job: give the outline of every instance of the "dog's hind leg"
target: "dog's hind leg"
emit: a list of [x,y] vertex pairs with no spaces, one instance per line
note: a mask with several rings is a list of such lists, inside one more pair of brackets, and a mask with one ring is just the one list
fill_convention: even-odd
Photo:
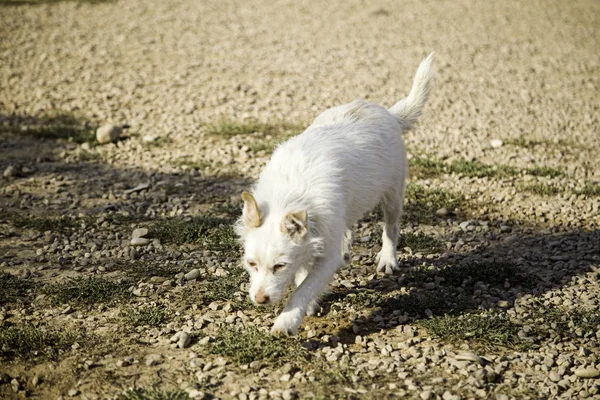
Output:
[[382,249],[378,254],[376,259],[378,272],[383,272],[386,274],[393,274],[393,272],[399,270],[396,249],[398,238],[398,221],[402,210],[403,194],[403,187],[391,191],[385,194],[382,199],[381,203],[384,214],[384,228],[382,238]]

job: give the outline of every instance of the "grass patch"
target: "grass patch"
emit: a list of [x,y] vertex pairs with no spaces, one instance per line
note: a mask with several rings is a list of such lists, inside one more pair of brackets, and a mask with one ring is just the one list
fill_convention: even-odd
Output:
[[149,388],[138,388],[130,389],[123,393],[118,395],[117,398],[119,400],[189,400],[190,398],[186,392],[178,389],[174,390],[163,390],[153,386]]
[[283,122],[266,123],[253,120],[240,122],[229,120],[223,120],[214,124],[209,127],[208,134],[229,138],[236,136],[259,133],[263,136],[267,136],[267,135],[279,137],[291,136],[305,129],[300,125]]
[[600,196],[600,183],[592,182],[587,182],[583,188],[575,191],[575,193],[579,195],[583,195],[591,197],[595,197]]
[[414,157],[409,162],[409,175],[415,178],[423,179],[428,178],[437,177],[445,172],[445,164],[440,161],[428,158]]
[[51,231],[53,232],[64,233],[77,226],[76,222],[74,220],[64,216],[57,216],[41,217],[30,215],[25,215],[18,212],[0,211],[0,221],[4,220],[10,222],[15,228],[34,229],[40,232]]
[[486,165],[476,161],[458,160],[454,160],[449,167],[449,172],[471,177],[476,177],[480,178],[483,177],[504,178],[519,175],[520,171],[516,168],[502,165]]
[[437,218],[435,212],[441,208],[445,208],[451,212],[455,212],[463,203],[462,198],[458,195],[442,189],[432,189],[412,183],[407,185],[406,189],[405,198],[406,204],[403,219],[413,221],[420,223],[433,223]]
[[39,357],[57,360],[59,353],[67,350],[77,341],[82,338],[81,334],[71,331],[65,331],[51,328],[41,327],[37,327],[30,323],[24,323],[17,325],[10,325],[6,324],[0,327],[0,354],[2,358],[11,359],[18,357],[28,359]]
[[502,314],[481,314],[447,315],[437,316],[424,320],[419,321],[418,324],[425,328],[430,335],[444,340],[453,342],[460,341],[468,341],[475,345],[485,348],[501,347],[521,349],[525,349],[531,346],[531,343],[522,341],[518,338],[518,333],[521,327],[510,321],[508,317]]
[[540,166],[537,166],[533,167],[524,169],[525,174],[531,175],[534,176],[539,176],[550,177],[550,178],[562,176],[563,174],[562,172],[556,169],[550,167]]
[[248,280],[246,272],[241,267],[237,267],[230,270],[228,276],[216,276],[209,274],[201,278],[200,282],[196,284],[185,286],[182,292],[182,302],[189,304],[196,304],[202,306],[207,306],[214,302],[229,302],[234,309],[240,309],[246,306],[249,306],[246,293],[241,290],[241,285]]
[[133,308],[127,308],[121,311],[120,316],[125,323],[132,326],[147,326],[158,327],[168,322],[172,317],[171,311],[163,306],[157,305],[150,305],[152,306]]
[[[38,138],[51,139],[62,139],[69,140],[76,143],[82,143],[86,142],[95,143],[95,136],[94,129],[87,122],[72,114],[61,110],[35,118],[31,117],[16,117],[10,121],[8,125],[0,125],[0,133],[10,133],[18,135],[26,135]],[[8,2],[4,0],[4,4]],[[10,1],[7,3],[14,3]],[[0,4],[3,4],[1,0]]]
[[87,278],[83,277],[77,277],[75,278],[70,278],[65,282],[52,285],[46,285],[42,291],[51,298],[53,304],[74,304],[88,306],[100,303],[113,304],[132,296],[128,289],[130,284],[124,281],[120,282],[114,282],[103,278],[91,277]]
[[397,249],[402,249],[408,246],[413,252],[430,253],[435,253],[441,251],[443,247],[442,243],[437,239],[431,236],[425,234],[421,232],[414,233],[410,232],[407,232],[400,235],[398,243]]
[[600,330],[600,313],[596,310],[588,310],[580,308],[568,311],[556,308],[551,308],[538,314],[542,316],[531,323],[531,325],[535,326],[538,333],[547,333],[549,329],[553,329],[561,335],[569,337],[574,337],[579,333],[584,335],[589,334],[594,334]]
[[21,300],[26,300],[25,292],[35,286],[31,282],[0,270],[0,304],[4,304]]
[[279,366],[289,362],[298,365],[307,362],[307,352],[295,339],[277,337],[261,331],[252,326],[242,330],[236,330],[232,328],[221,329],[218,336],[215,341],[210,344],[208,351],[212,354],[224,356],[228,358],[237,364],[246,364],[256,361],[267,361],[271,365]]
[[541,196],[552,196],[564,192],[563,188],[551,184],[543,183],[535,183],[533,184],[525,185],[521,187],[522,190],[534,193]]
[[190,244],[201,245],[204,249],[225,251],[234,253],[239,251],[239,244],[233,229],[231,220],[227,219],[207,216],[185,219],[171,218],[160,221],[154,224],[150,229],[152,236],[159,239],[164,243],[170,243],[179,245]]

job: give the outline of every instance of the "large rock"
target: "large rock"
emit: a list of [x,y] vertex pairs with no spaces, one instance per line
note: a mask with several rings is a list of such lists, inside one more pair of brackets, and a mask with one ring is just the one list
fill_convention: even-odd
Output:
[[104,144],[116,141],[120,136],[122,132],[122,128],[118,126],[111,124],[105,124],[97,129],[96,134],[96,138],[99,144]]

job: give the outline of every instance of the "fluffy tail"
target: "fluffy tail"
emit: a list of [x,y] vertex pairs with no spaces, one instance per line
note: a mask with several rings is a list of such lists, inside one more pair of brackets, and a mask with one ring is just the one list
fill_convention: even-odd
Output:
[[431,53],[426,59],[422,61],[417,70],[415,75],[410,93],[407,97],[401,100],[388,110],[398,121],[402,125],[407,129],[412,128],[416,123],[429,96],[432,78],[432,64],[434,53]]

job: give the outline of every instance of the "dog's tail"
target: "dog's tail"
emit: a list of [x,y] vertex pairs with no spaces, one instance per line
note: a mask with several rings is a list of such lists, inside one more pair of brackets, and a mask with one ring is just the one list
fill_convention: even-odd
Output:
[[405,129],[410,129],[415,125],[429,96],[432,78],[432,64],[434,53],[431,53],[426,59],[422,61],[417,70],[413,81],[413,85],[408,96],[401,100],[388,110],[398,121]]

